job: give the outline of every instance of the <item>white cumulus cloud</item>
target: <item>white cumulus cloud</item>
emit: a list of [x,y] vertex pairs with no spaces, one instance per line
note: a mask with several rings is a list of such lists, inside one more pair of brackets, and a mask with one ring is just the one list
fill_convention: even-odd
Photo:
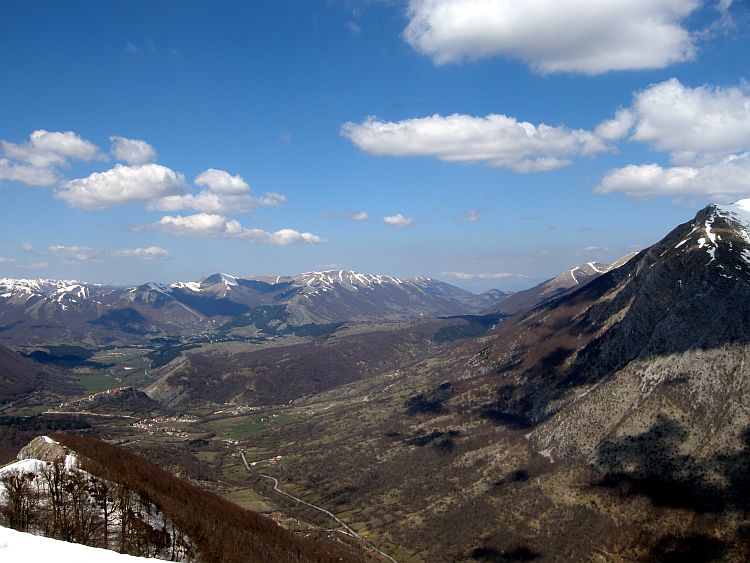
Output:
[[626,137],[632,129],[635,118],[632,111],[626,108],[619,108],[616,112],[614,117],[599,124],[594,132],[596,136],[603,140],[612,141],[620,140]]
[[143,140],[131,139],[119,136],[111,136],[112,147],[111,152],[116,159],[132,165],[137,165],[149,163],[156,159],[156,151],[150,144]]
[[326,241],[320,237],[309,232],[302,232],[287,228],[272,232],[254,228],[246,228],[238,220],[228,220],[222,215],[202,213],[186,216],[166,216],[149,226],[162,232],[176,236],[205,237],[222,237],[243,239],[256,244],[288,245],[293,244],[321,244]]
[[52,168],[40,168],[28,165],[19,164],[4,158],[0,160],[0,180],[6,180],[23,183],[27,185],[36,186],[49,186],[54,185],[57,181],[57,176],[55,172]]
[[644,199],[661,195],[701,195],[727,201],[750,192],[750,151],[737,155],[731,155],[718,162],[697,167],[687,166],[663,167],[657,164],[631,165],[609,171],[595,190],[600,193],[620,192],[634,198]]
[[436,64],[453,63],[468,59],[498,56],[520,59],[539,72],[575,72],[595,74],[616,70],[659,68],[678,62],[692,59],[696,52],[693,35],[683,26],[684,20],[701,5],[701,0],[538,0],[530,1],[508,0],[411,0],[408,11],[409,23],[403,34],[407,42],[419,52],[431,57]]
[[0,159],[0,180],[10,180],[36,186],[47,186],[55,184],[58,176],[57,168],[67,166],[69,160],[77,160],[88,161],[102,157],[97,146],[71,131],[57,132],[51,132],[44,130],[37,130],[31,133],[27,142],[17,143],[0,140],[0,151],[6,158]]
[[224,170],[208,169],[197,176],[194,183],[204,189],[196,193],[187,193],[167,196],[149,201],[148,208],[168,212],[174,212],[185,209],[190,209],[210,214],[246,213],[258,206],[278,206],[286,202],[286,196],[273,192],[267,192],[258,197],[254,196],[248,183],[240,175],[232,175]]
[[536,125],[503,115],[491,114],[484,117],[477,117],[460,114],[447,116],[435,115],[430,117],[409,119],[396,122],[383,122],[371,116],[361,123],[346,122],[341,129],[341,134],[352,141],[361,149],[373,155],[406,156],[427,156],[450,162],[471,163],[483,163],[520,172],[545,171],[568,165],[570,156],[589,155],[607,150],[605,143],[589,131],[568,129],[562,126]]
[[179,236],[218,236],[226,233],[227,225],[227,221],[225,217],[215,214],[200,213],[192,215],[184,216],[179,215],[175,216],[165,215],[156,223],[152,225],[156,229],[168,234]]
[[197,176],[194,183],[199,186],[205,186],[215,193],[226,195],[239,195],[249,192],[250,187],[246,181],[239,175],[232,175],[226,171],[214,169],[208,169]]
[[84,178],[63,182],[56,196],[67,202],[70,206],[90,210],[99,210],[118,205],[139,202],[146,202],[159,198],[181,193],[184,189],[185,180],[182,175],[164,166],[156,164],[147,164],[135,166],[117,164],[112,168],[103,172],[94,173]]
[[399,213],[400,214],[391,215],[383,217],[382,222],[395,227],[402,228],[411,226],[413,223],[412,219],[408,218],[403,215]]
[[595,190],[601,193],[619,192],[635,198],[645,198],[661,195],[691,195],[727,199],[750,192],[750,86],[744,82],[736,86],[721,87],[706,85],[689,88],[675,78],[652,85],[635,95],[631,107],[619,109],[613,120],[606,121],[597,128],[597,133],[609,139],[629,137],[630,140],[646,143],[655,150],[669,154],[672,166],[663,166],[657,163],[633,164],[609,171]]
[[35,167],[44,168],[65,165],[69,159],[89,161],[100,156],[98,147],[71,131],[59,132],[51,132],[44,130],[36,130],[30,134],[29,142],[17,144],[4,141],[0,141],[5,156],[14,160],[25,162]]
[[245,239],[252,243],[261,244],[287,245],[294,244],[321,244],[326,242],[320,237],[309,232],[300,232],[296,230],[287,228],[278,230],[274,232],[269,232],[258,229],[243,229],[243,230],[232,235],[238,238]]
[[675,78],[653,85],[636,95],[632,109],[635,119],[632,139],[653,145],[657,150],[669,152],[674,164],[695,164],[704,163],[737,152],[750,149],[750,87],[746,82],[734,87],[701,86],[690,89]]

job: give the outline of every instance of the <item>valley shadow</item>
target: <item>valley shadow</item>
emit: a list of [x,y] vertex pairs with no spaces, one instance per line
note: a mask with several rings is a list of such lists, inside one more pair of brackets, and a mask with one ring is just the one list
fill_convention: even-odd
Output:
[[556,372],[575,351],[573,349],[560,346],[541,358],[536,365],[536,369],[545,372]]
[[597,464],[605,473],[603,478],[595,485],[615,490],[622,495],[645,495],[657,506],[689,509],[700,513],[720,510],[722,493],[717,487],[706,482],[700,476],[700,470],[694,466],[689,457],[679,453],[680,446],[687,438],[687,432],[680,426],[666,417],[660,416],[655,424],[647,431],[635,436],[626,436],[606,441],[597,450]]
[[451,454],[455,449],[455,439],[460,435],[460,431],[456,430],[449,430],[446,432],[434,430],[430,433],[426,434],[420,434],[403,440],[404,444],[418,446],[418,447],[431,446],[442,454]]
[[722,521],[725,516],[733,514],[741,518],[746,518],[750,509],[750,427],[743,432],[744,447],[735,452],[700,460],[680,452],[689,438],[687,430],[662,414],[649,430],[637,435],[621,437],[604,442],[597,450],[597,464],[603,475],[592,487],[609,489],[623,498],[639,496],[647,498],[656,507],[686,510],[694,514],[697,522],[704,522],[703,528],[694,524],[691,531],[683,535],[668,533],[649,543],[647,561],[711,561],[723,559],[727,552],[740,549],[747,553],[750,549],[750,534],[743,528],[733,531],[724,524],[722,533],[716,538],[713,534],[717,516]]
[[668,534],[660,538],[651,548],[645,560],[650,562],[661,563],[708,562],[712,561],[723,560],[730,546],[727,542],[705,534],[697,533],[682,537]]
[[698,460],[679,452],[688,437],[687,431],[664,415],[660,415],[654,425],[647,431],[635,436],[627,436],[607,441],[597,449],[597,464],[604,472],[604,477],[595,485],[615,490],[624,495],[645,495],[657,506],[689,509],[697,513],[719,513],[729,511],[750,511],[750,428],[743,432],[744,447],[737,452],[715,456],[707,460]]
[[473,549],[470,556],[474,560],[483,562],[500,563],[506,563],[528,561],[532,561],[539,558],[541,554],[525,546],[519,546],[509,550],[501,550],[491,547],[486,546]]
[[447,411],[443,403],[449,399],[454,393],[454,388],[451,382],[443,382],[435,388],[425,392],[413,395],[405,401],[404,405],[409,415],[426,414],[441,414]]
[[513,385],[504,385],[497,389],[497,398],[490,404],[484,405],[479,408],[479,415],[483,418],[490,420],[499,425],[505,426],[514,430],[522,430],[531,427],[534,423],[527,414],[532,406],[528,396],[523,396],[519,398],[515,398],[517,387]]

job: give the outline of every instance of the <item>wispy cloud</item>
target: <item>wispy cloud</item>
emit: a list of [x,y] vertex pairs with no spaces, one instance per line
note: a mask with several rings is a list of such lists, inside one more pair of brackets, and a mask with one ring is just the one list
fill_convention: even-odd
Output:
[[337,217],[341,217],[349,219],[356,221],[364,221],[369,218],[369,214],[365,211],[329,211],[321,213],[324,216]]
[[457,214],[456,217],[459,221],[472,223],[480,220],[483,218],[483,214],[477,210],[469,210],[468,212],[462,213]]
[[109,258],[115,258],[132,259],[142,261],[167,260],[170,256],[167,250],[156,246],[137,248],[121,249],[110,251],[81,246],[72,246],[56,245],[49,247],[48,254],[67,263],[80,263],[96,261],[100,261]]
[[109,256],[120,258],[130,258],[144,261],[163,260],[168,259],[170,255],[167,250],[157,246],[150,246],[143,248],[137,248],[116,250],[108,253]]
[[77,246],[67,246],[57,245],[49,247],[49,253],[53,256],[66,262],[80,263],[100,259],[102,254],[102,252],[89,247]]
[[525,276],[518,274],[506,272],[484,273],[474,273],[450,271],[444,271],[440,275],[456,278],[464,281],[477,280],[510,279],[509,278],[525,277]]

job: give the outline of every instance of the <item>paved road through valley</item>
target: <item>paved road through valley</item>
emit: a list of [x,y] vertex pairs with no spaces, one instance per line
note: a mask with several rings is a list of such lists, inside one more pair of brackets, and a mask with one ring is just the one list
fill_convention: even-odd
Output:
[[[349,526],[330,511],[326,509],[310,503],[300,498],[290,494],[280,489],[278,479],[268,475],[258,473],[259,476],[272,481],[274,485],[274,491],[291,499],[297,502],[319,511],[325,514],[337,522],[345,531],[349,535],[355,538],[361,542],[367,547],[375,551],[393,563],[398,563],[394,558],[378,549],[368,541],[362,537]],[[239,451],[246,469],[250,472],[252,471],[245,457],[244,452]]]

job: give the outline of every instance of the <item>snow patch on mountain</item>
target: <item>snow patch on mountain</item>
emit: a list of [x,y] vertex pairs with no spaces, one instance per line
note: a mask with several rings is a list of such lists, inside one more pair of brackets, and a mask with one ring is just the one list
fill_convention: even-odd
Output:
[[22,532],[0,526],[0,560],[9,562],[14,561],[46,561],[58,563],[121,563],[155,561],[150,559],[121,554],[114,551],[77,544]]
[[201,292],[201,287],[200,282],[177,282],[170,285],[171,288],[180,289],[187,289],[194,292]]

